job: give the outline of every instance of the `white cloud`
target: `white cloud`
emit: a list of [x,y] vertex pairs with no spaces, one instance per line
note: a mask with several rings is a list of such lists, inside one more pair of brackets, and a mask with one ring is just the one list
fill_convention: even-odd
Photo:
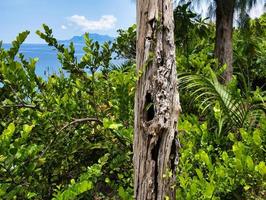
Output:
[[61,28],[64,30],[68,29],[67,28],[65,25],[61,25]]
[[85,16],[75,15],[74,15],[70,17],[69,16],[68,20],[80,28],[84,31],[90,31],[101,30],[105,30],[110,29],[114,27],[117,21],[117,19],[112,15],[104,15],[98,20],[91,20],[87,19]]

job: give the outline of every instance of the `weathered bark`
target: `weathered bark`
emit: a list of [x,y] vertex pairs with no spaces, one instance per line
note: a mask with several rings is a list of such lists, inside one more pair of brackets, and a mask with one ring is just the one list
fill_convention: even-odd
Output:
[[175,58],[173,11],[172,0],[137,0],[137,66],[138,80],[135,98],[134,155],[134,195],[136,200],[162,200],[166,198],[175,199],[176,171],[176,167],[178,160],[178,150],[179,144],[176,137],[177,133],[176,129],[180,107],[179,102],[179,97],[177,89],[177,80]]
[[233,19],[235,3],[235,0],[215,0],[216,4],[216,37],[215,50],[215,54],[218,59],[220,66],[227,65],[226,69],[222,77],[222,82],[226,84],[232,79],[233,73],[233,48],[232,43],[233,23]]

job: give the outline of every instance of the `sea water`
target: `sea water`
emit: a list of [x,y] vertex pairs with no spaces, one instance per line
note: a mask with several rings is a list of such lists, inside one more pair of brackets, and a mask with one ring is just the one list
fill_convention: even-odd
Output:
[[[53,47],[49,46],[46,44],[22,44],[19,50],[19,53],[22,53],[25,57],[26,59],[33,58],[37,58],[39,59],[36,65],[36,74],[43,77],[46,77],[52,74],[57,73],[58,73],[60,68],[62,68],[62,66],[60,62],[57,57],[57,50]],[[84,53],[82,49],[83,45],[79,44],[75,44],[75,55],[79,61],[81,57],[82,57]],[[13,45],[10,44],[3,44],[3,48],[7,50]]]

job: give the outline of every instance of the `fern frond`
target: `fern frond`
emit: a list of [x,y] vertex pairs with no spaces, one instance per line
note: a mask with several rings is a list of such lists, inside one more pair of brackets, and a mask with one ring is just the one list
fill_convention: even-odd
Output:
[[214,72],[210,68],[210,77],[205,76],[196,74],[185,74],[180,76],[180,88],[187,91],[194,101],[200,102],[200,107],[202,107],[204,112],[211,107],[213,107],[216,102],[219,102],[222,112],[224,118],[227,123],[226,126],[230,129],[234,128],[247,127],[256,124],[255,119],[259,118],[263,112],[261,111],[263,106],[258,104],[251,104],[248,100],[243,98],[239,95],[237,95],[230,91],[229,88],[219,83],[218,79]]

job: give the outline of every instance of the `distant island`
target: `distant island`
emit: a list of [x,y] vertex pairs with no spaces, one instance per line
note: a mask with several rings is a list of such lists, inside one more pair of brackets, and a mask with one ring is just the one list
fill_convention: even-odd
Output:
[[[107,41],[113,41],[114,39],[115,38],[108,35],[102,35],[95,33],[89,33],[89,37],[95,41],[98,41],[99,43],[103,43]],[[73,42],[75,44],[82,44],[83,46],[84,42],[84,35],[80,35],[82,36],[75,36],[68,40],[59,40],[60,43],[65,44],[70,44],[68,43]]]

